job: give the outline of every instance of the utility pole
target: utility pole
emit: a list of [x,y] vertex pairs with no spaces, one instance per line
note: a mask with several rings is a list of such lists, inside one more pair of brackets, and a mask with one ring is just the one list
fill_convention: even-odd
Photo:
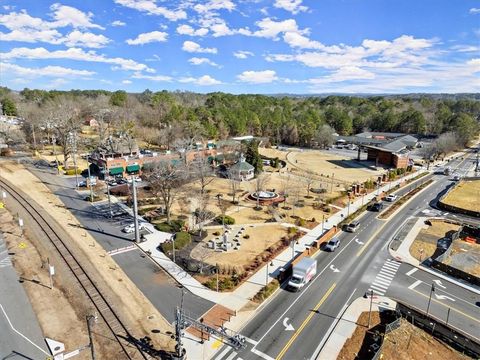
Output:
[[[109,180],[107,180],[105,181],[107,188],[107,194],[108,200],[109,212],[110,218],[113,218],[113,215],[111,205],[111,200],[110,193]],[[104,174],[104,178],[105,180],[105,176]]]
[[55,142],[56,144],[56,138],[53,134],[52,137],[52,141],[53,151],[55,158],[57,173],[58,176],[60,173],[58,157],[56,151]]
[[72,138],[72,143],[73,159],[75,175],[76,185],[76,189],[80,188],[79,187],[78,176],[78,171],[76,159],[77,144],[76,143],[76,131],[70,133],[70,134]]
[[435,286],[433,282],[431,285],[431,289],[429,298],[426,312],[426,315],[428,318],[430,305],[431,302],[432,294],[435,290]]
[[324,224],[325,218],[325,214],[323,214],[322,217],[322,236],[324,232]]
[[132,182],[133,202],[133,210],[134,220],[135,238],[135,242],[138,243],[140,242],[139,226],[138,221],[138,216],[136,187],[135,175],[133,173],[131,176]]
[[36,125],[32,124],[32,133],[34,149],[34,155],[36,155],[37,151],[36,137],[35,134],[35,126]]
[[92,183],[89,160],[89,153],[87,156],[87,161],[88,179],[88,184],[90,191],[90,202],[94,203],[93,202],[93,190]]
[[373,290],[371,290],[370,293],[370,303],[369,310],[368,325],[368,329],[370,328],[371,322],[372,303],[373,301]]

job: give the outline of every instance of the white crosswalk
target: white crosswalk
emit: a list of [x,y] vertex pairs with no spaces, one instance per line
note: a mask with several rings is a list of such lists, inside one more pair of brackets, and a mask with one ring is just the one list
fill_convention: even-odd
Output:
[[12,261],[11,263],[10,257],[7,257],[1,260],[0,261],[0,268],[4,268],[7,267],[12,266]]
[[373,291],[374,294],[378,295],[383,296],[388,289],[397,271],[401,264],[402,263],[392,259],[387,259],[383,265],[379,272],[376,276],[374,281],[372,282],[368,291],[369,292]]

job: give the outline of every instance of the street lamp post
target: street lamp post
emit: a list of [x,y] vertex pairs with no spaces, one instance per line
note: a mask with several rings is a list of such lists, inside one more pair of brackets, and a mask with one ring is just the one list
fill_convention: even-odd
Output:
[[87,160],[88,178],[88,184],[90,191],[90,202],[93,202],[93,191],[91,175],[90,168],[89,159],[89,155],[87,155]]
[[324,224],[325,218],[325,214],[323,214],[322,217],[322,236],[324,232]]
[[225,231],[225,222],[224,224],[225,216],[223,209],[222,211],[223,207],[221,205],[221,201],[223,197],[223,195],[221,194],[217,194],[218,203],[222,214],[222,235],[224,248],[226,251],[227,247],[227,241]]
[[430,295],[429,297],[426,313],[427,318],[429,314],[429,311],[432,295],[435,290],[435,286],[433,282],[431,285]]
[[109,180],[106,180],[108,181],[104,181],[106,182],[107,190],[108,204],[109,208],[109,212],[110,218],[113,218],[113,215],[111,205],[110,188],[109,184]]
[[350,213],[350,199],[348,200],[347,211],[347,217],[349,217]]
[[368,329],[370,328],[371,322],[371,314],[372,308],[373,294],[373,290],[371,290],[370,293],[370,301],[369,312],[368,325]]
[[76,132],[72,132],[70,133],[72,140],[72,144],[73,158],[75,177],[76,185],[76,189],[80,188],[79,187],[78,176],[78,171],[76,159],[77,146],[76,139]]
[[53,134],[52,137],[52,141],[53,151],[55,158],[57,173],[58,176],[60,172],[58,158],[56,151],[55,142],[56,144],[56,138]]
[[269,272],[269,266],[274,266],[273,261],[273,259],[270,264],[267,261],[266,268],[266,277],[265,286],[269,285],[268,284]]
[[172,255],[173,261],[175,264],[175,234],[172,234],[171,240],[172,244]]
[[135,175],[133,174],[131,175],[132,183],[133,203],[134,226],[135,232],[135,242],[138,243],[140,242],[140,237],[138,219],[138,206],[137,201],[136,186]]

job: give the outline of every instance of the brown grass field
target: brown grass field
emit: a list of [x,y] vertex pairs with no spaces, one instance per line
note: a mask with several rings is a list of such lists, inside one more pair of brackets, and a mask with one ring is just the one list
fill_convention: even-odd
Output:
[[453,190],[449,192],[445,198],[443,199],[443,203],[460,208],[467,209],[475,211],[480,212],[480,180],[472,180],[466,181],[464,180],[459,182]]

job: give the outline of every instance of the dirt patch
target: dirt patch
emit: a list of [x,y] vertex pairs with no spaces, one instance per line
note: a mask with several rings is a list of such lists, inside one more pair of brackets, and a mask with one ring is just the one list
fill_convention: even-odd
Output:
[[[231,317],[235,315],[231,310],[221,305],[217,304],[204,314],[203,314],[200,321],[209,326],[217,329],[224,325],[226,322],[230,321]],[[200,339],[209,340],[209,334],[192,327],[190,327],[185,330]]]
[[465,360],[470,358],[462,354],[420,329],[414,326],[408,322],[402,319],[400,327],[388,334],[385,338],[384,345],[382,348],[382,354],[384,359],[408,360],[433,359]]
[[[384,340],[380,359],[411,360],[436,359],[463,360],[470,359],[433,337],[429,334],[402,319],[400,327],[386,335]],[[361,354],[362,348],[367,332],[372,331],[380,324],[380,314],[377,312],[372,312],[370,331],[365,325],[368,324],[368,312],[364,312],[360,316],[357,322],[358,325],[353,334],[345,343],[337,359],[340,360],[351,360],[364,358]]]
[[480,244],[472,243],[467,242],[461,239],[453,240],[451,254],[445,259],[444,263],[451,266],[466,272],[472,275],[480,276]]
[[431,221],[431,226],[426,225],[427,227],[421,230],[414,241],[411,245],[409,250],[411,255],[418,260],[422,261],[432,256],[437,248],[437,241],[445,237],[449,232],[454,231],[459,231],[460,225],[449,223],[442,221]]
[[[75,253],[80,257],[83,264],[91,271],[100,287],[108,289],[109,299],[136,338],[141,338],[147,335],[151,337],[155,348],[169,351],[173,350],[174,343],[165,332],[173,330],[170,325],[150,302],[145,297],[115,262],[91,236],[83,230],[80,224],[72,214],[67,210],[62,202],[43,184],[32,174],[21,165],[13,163],[1,163],[2,176],[29,195],[32,199],[43,207],[57,222],[56,226],[62,227],[66,233],[70,235],[72,248],[76,249]],[[152,329],[160,330],[160,333],[151,333]],[[41,257],[46,258],[48,253],[44,253]],[[44,301],[48,302],[50,297],[45,297]],[[57,329],[60,333],[63,328]]]
[[458,182],[455,186],[445,197],[442,202],[448,205],[454,206],[458,208],[465,209],[472,211],[480,212],[480,180],[463,180]]

